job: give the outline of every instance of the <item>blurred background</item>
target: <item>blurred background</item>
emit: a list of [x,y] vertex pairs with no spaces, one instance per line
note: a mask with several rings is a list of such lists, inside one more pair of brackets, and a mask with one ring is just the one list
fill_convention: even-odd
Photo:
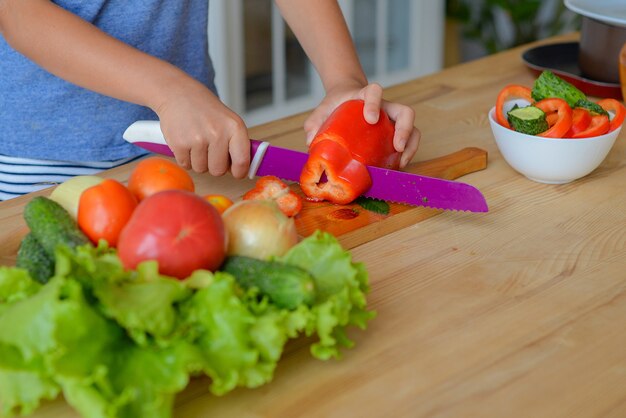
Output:
[[[396,84],[499,51],[554,35],[579,30],[580,22],[579,17],[565,8],[562,0],[339,0],[368,79],[386,86]],[[242,116],[248,125],[252,126],[313,108],[322,98],[324,93],[319,78],[290,30],[285,24],[272,0],[211,0],[209,32],[210,51],[217,73],[216,83],[222,100]]]

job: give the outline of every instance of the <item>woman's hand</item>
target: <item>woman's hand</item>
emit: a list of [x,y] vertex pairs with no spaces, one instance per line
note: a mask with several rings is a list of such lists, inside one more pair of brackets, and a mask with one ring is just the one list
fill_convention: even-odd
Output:
[[397,103],[388,102],[382,99],[382,87],[374,83],[364,87],[358,82],[344,84],[329,90],[325,98],[304,123],[304,127],[307,137],[307,145],[311,142],[320,127],[337,106],[350,99],[359,99],[364,100],[364,119],[371,124],[375,124],[378,120],[380,109],[384,110],[395,123],[394,146],[397,151],[402,153],[400,168],[404,167],[410,162],[417,150],[420,139],[420,131],[414,126],[415,112],[411,107]]
[[163,101],[154,109],[161,121],[161,128],[168,144],[174,153],[177,163],[183,167],[199,173],[208,172],[214,176],[221,176],[229,170],[235,178],[242,178],[247,174],[250,160],[250,143],[247,129],[242,119],[234,112],[227,107],[208,89],[203,85],[188,77],[171,85]]

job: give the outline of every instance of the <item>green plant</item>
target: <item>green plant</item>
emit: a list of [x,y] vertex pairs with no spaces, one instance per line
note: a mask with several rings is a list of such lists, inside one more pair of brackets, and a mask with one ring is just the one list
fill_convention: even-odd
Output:
[[487,53],[492,53],[568,31],[577,30],[579,26],[578,16],[566,9],[561,0],[446,0],[446,16],[461,23],[462,35],[467,39],[478,41],[483,47]]

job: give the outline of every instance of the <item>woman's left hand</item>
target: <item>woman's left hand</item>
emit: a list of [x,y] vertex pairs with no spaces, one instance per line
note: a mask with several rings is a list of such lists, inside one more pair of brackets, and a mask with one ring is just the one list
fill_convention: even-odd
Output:
[[363,87],[360,83],[350,84],[342,85],[329,90],[326,96],[305,122],[304,127],[307,137],[307,146],[311,142],[323,123],[334,110],[338,106],[345,101],[353,99],[360,99],[364,101],[364,118],[369,124],[374,124],[378,121],[380,109],[384,110],[391,120],[395,121],[394,147],[397,151],[402,153],[400,168],[404,168],[411,160],[417,151],[420,139],[420,131],[414,126],[415,118],[415,112],[411,107],[397,103],[389,102],[382,99],[382,87],[374,82]]

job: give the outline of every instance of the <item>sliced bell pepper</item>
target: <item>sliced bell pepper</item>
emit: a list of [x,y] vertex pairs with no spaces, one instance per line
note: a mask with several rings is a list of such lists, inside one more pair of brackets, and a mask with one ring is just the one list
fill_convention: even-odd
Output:
[[590,112],[583,108],[574,108],[572,112],[572,125],[569,130],[565,135],[564,138],[571,138],[575,135],[586,130],[590,125],[592,120],[592,116]]
[[496,107],[496,121],[503,126],[510,129],[510,125],[508,119],[504,110],[504,106],[506,102],[517,99],[524,99],[531,103],[534,101],[531,95],[531,89],[521,85],[512,84],[504,87],[497,96]]
[[292,217],[298,214],[302,208],[302,199],[294,192],[282,181],[277,177],[268,175],[258,179],[254,188],[245,193],[243,197],[244,200],[272,200],[276,202],[280,210],[288,217]]
[[539,134],[539,136],[553,138],[562,138],[568,132],[572,125],[572,110],[565,100],[558,98],[548,98],[535,103],[534,105],[542,110],[547,114],[555,112],[557,113],[558,117],[555,123],[546,131]]
[[547,114],[546,115],[546,121],[548,122],[548,126],[551,127],[556,123],[559,118],[558,114],[555,112]]
[[583,138],[592,137],[596,136],[603,135],[609,132],[610,126],[609,118],[605,115],[593,115],[591,122],[587,129],[583,131],[573,135],[572,138]]
[[613,114],[610,124],[609,132],[613,131],[622,125],[626,116],[626,110],[623,104],[615,99],[607,98],[608,99],[603,99],[597,102],[604,110]]
[[364,102],[360,100],[350,100],[339,106],[322,125],[310,145],[308,159],[301,173],[300,184],[303,191],[308,198],[314,201],[326,200],[338,204],[346,204],[351,202],[371,187],[371,180],[366,166],[370,165],[392,169],[398,169],[401,155],[394,149],[393,138],[395,131],[394,124],[381,109],[377,124],[370,124],[364,119],[363,112]]

